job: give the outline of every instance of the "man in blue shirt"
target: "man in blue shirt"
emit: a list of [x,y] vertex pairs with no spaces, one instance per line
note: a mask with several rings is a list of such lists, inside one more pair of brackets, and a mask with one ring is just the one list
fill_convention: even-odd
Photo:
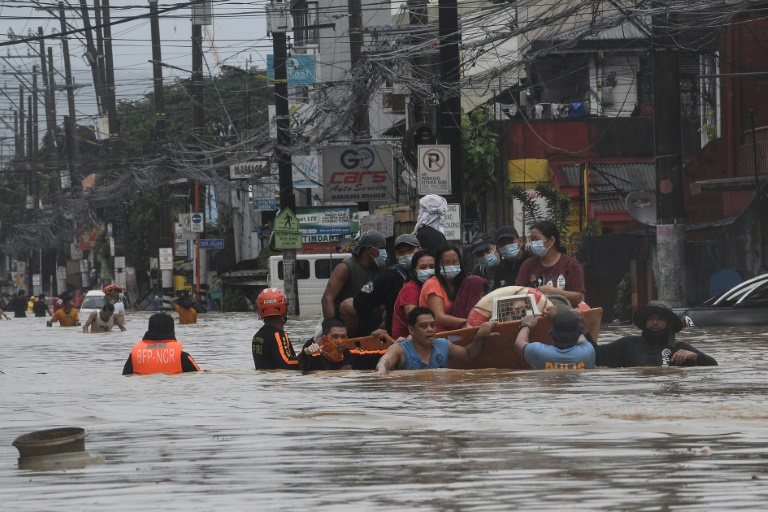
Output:
[[553,341],[553,345],[529,341],[530,330],[536,326],[538,319],[533,316],[526,316],[521,322],[520,329],[515,342],[515,347],[533,369],[578,370],[594,368],[596,356],[594,346],[587,341],[583,334],[584,326],[572,311],[561,311],[555,315],[552,321],[552,328],[548,333]]
[[396,369],[411,370],[441,368],[447,368],[449,359],[470,362],[481,354],[485,338],[499,336],[500,334],[493,332],[496,322],[486,322],[481,325],[472,342],[465,347],[454,344],[444,338],[435,338],[435,320],[434,313],[427,307],[416,307],[409,312],[407,316],[408,326],[411,338],[399,343],[393,344],[381,358],[376,367],[376,375],[383,376]]

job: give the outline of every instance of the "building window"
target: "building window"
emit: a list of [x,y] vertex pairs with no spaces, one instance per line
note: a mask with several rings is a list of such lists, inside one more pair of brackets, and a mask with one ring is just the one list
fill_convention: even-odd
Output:
[[307,3],[297,5],[293,10],[294,32],[295,46],[304,46],[312,44],[318,44],[319,40],[318,27],[318,2],[305,2]]

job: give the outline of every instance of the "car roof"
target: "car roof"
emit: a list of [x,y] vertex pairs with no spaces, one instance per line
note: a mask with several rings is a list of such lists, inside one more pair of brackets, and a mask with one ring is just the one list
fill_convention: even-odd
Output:
[[92,290],[87,292],[86,297],[89,296],[103,296],[105,295],[103,291],[97,290]]

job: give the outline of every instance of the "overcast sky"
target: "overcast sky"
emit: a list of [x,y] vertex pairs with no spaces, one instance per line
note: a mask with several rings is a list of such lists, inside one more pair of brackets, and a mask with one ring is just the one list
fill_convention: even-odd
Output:
[[[218,74],[218,58],[225,64],[243,67],[251,60],[255,66],[266,67],[266,54],[271,53],[271,40],[266,38],[265,1],[215,1],[213,7],[213,24],[204,31],[205,73]],[[149,18],[144,18],[113,26],[113,50],[115,67],[116,93],[118,101],[140,97],[152,89],[152,65],[148,62],[152,57]],[[186,69],[191,69],[191,9],[186,7],[161,15],[160,24],[163,62]],[[60,22],[45,11],[32,8],[33,2],[25,1],[17,3],[0,2],[0,41],[9,41],[6,33],[10,30],[18,36],[24,36],[42,26],[46,36],[59,31]],[[70,37],[69,46],[75,82],[89,85],[76,92],[76,105],[79,125],[93,124],[89,118],[96,113],[96,104],[93,92],[91,72],[84,59],[85,38],[79,35]],[[30,72],[33,64],[38,64],[35,53],[33,58],[3,58],[4,72],[0,83],[10,99],[0,94],[0,116],[13,125],[12,102],[17,103],[19,95],[19,82],[12,72]],[[111,0],[111,22],[149,13],[149,5],[147,1]],[[64,68],[60,39],[48,39],[45,46],[53,46],[57,84],[64,85]],[[0,56],[25,56],[32,50],[26,43],[0,48]],[[69,22],[79,28],[83,26],[79,8],[66,8],[66,15]],[[178,78],[185,78],[189,76],[185,71],[163,68],[163,74],[167,84]],[[60,125],[62,113],[66,110],[66,98],[63,92],[57,95],[57,111]],[[165,0],[159,0],[160,9],[182,4]],[[88,0],[91,18],[93,24],[93,0]],[[44,128],[42,105],[40,111],[40,128]],[[56,4],[38,2],[40,6],[47,7]],[[70,0],[69,5],[79,5],[79,0]],[[216,52],[211,49],[211,41],[215,47]]]

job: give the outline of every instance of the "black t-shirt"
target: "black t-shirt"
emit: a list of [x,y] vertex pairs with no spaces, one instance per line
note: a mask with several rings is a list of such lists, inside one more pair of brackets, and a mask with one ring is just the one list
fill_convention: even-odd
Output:
[[[521,249],[522,256],[513,260],[502,259],[498,266],[495,268],[495,272],[493,276],[493,285],[490,291],[503,287],[514,286],[520,269],[524,261],[534,256],[528,251]],[[479,265],[475,265],[472,274],[486,279],[490,281],[487,270]]]
[[696,349],[688,343],[678,342],[672,347],[650,343],[641,336],[627,336],[606,344],[598,345],[596,351],[596,366],[615,367],[654,366],[668,366],[671,356],[680,349],[697,353],[697,361],[686,361],[683,366],[717,366],[717,362],[711,357]]
[[358,316],[359,324],[355,336],[366,336],[378,328],[381,322],[380,305],[385,308],[385,329],[391,335],[393,311],[398,294],[408,279],[407,269],[399,265],[394,265],[363,286],[359,292],[354,295],[354,307]]
[[252,340],[252,353],[256,369],[299,369],[298,360],[292,345],[286,333],[282,330],[270,325],[264,325],[254,336]]
[[439,251],[445,246],[447,245],[447,241],[443,233],[436,229],[430,226],[422,225],[416,231],[415,235],[419,242],[421,247],[436,256]]
[[349,349],[344,350],[344,356],[341,362],[335,363],[329,360],[321,354],[319,355],[309,355],[304,352],[304,349],[315,343],[315,339],[309,339],[304,345],[298,357],[300,370],[303,371],[328,370],[340,370],[352,368],[352,359]]
[[35,317],[45,317],[49,312],[47,304],[43,301],[36,301],[33,305],[33,311]]
[[26,317],[26,313],[28,306],[28,301],[24,298],[16,297],[11,300],[8,306],[9,310],[14,312],[14,317]]

